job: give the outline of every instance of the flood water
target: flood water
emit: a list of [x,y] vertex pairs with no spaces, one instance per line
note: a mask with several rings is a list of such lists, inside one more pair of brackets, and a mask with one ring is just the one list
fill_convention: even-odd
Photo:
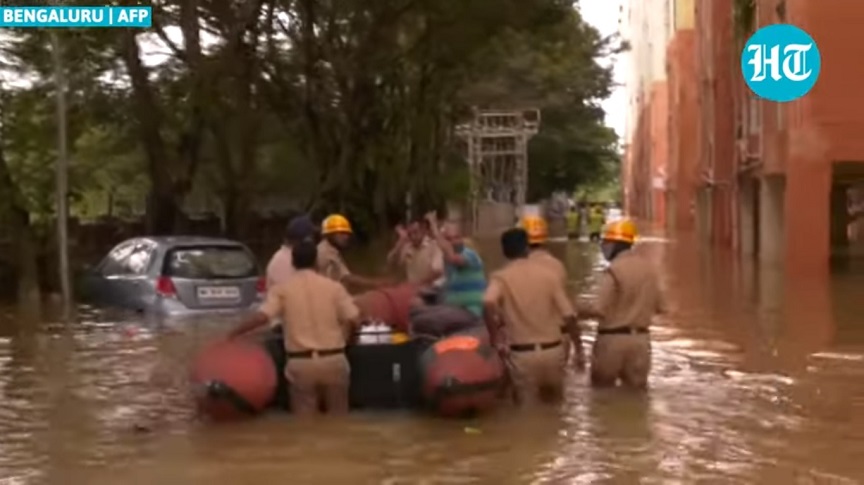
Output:
[[[527,412],[507,410],[475,421],[445,421],[404,414],[359,414],[345,418],[296,422],[286,415],[271,415],[246,423],[216,426],[195,421],[186,397],[183,380],[189,354],[233,322],[203,321],[159,328],[82,309],[78,323],[68,328],[51,322],[34,326],[9,317],[0,330],[0,484],[288,484],[404,484],[653,483],[846,484],[864,480],[864,301],[860,297],[864,283],[847,276],[824,282],[785,283],[776,271],[738,264],[729,256],[689,250],[686,244],[651,242],[641,248],[661,265],[675,313],[659,321],[654,330],[654,367],[648,396],[589,389],[585,375],[571,375],[566,400],[560,407]],[[589,293],[598,261],[596,246],[572,242],[556,249],[570,267],[575,287]]]

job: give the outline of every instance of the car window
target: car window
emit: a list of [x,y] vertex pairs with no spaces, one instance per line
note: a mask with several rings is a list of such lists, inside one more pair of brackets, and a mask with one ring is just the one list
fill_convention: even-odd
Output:
[[172,249],[166,256],[163,272],[166,276],[195,279],[219,279],[250,278],[258,275],[257,263],[251,253],[242,246],[196,246]]
[[136,245],[130,255],[126,258],[124,266],[127,274],[141,275],[145,273],[149,267],[152,258],[154,246],[151,244],[143,242]]
[[144,274],[148,268],[152,258],[154,247],[152,243],[145,241],[131,241],[122,243],[114,248],[106,257],[102,262],[99,269],[102,275],[107,276],[134,275]]
[[113,276],[127,273],[126,261],[135,249],[137,244],[137,241],[127,241],[116,246],[103,260],[100,264],[99,269],[100,273],[105,276]]

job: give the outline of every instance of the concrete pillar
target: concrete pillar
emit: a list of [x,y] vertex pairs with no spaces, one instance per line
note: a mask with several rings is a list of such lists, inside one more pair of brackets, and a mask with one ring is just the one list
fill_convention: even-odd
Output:
[[783,176],[774,175],[763,176],[759,198],[760,225],[759,232],[760,247],[759,252],[759,259],[764,263],[782,263],[785,248],[784,239],[784,202],[785,180]]
[[786,247],[784,260],[787,278],[827,278],[829,273],[830,243],[830,202],[832,167],[822,159],[798,159],[792,158],[787,165],[785,204],[786,221],[785,232]]
[[751,256],[755,255],[757,251],[756,242],[756,185],[759,181],[749,179],[742,183],[738,195],[739,203],[738,205],[740,226],[739,231],[741,254],[747,256]]

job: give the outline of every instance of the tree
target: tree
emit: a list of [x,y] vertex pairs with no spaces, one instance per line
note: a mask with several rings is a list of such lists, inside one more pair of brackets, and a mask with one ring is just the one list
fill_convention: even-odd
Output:
[[[381,227],[402,216],[407,191],[422,208],[440,207],[445,200],[466,192],[467,171],[452,131],[474,107],[540,107],[544,116],[540,133],[531,144],[531,193],[534,197],[611,176],[617,159],[614,134],[604,126],[597,101],[610,93],[611,73],[596,60],[619,47],[614,39],[603,39],[583,21],[569,0],[350,0],[323,3],[310,0],[257,0],[241,3],[212,0],[162,0],[155,2],[153,32],[124,29],[96,29],[61,31],[70,64],[71,144],[73,151],[72,191],[75,211],[89,214],[105,206],[113,215],[123,199],[132,205],[146,193],[148,233],[165,234],[183,231],[184,205],[192,191],[218,195],[227,233],[241,239],[252,219],[250,207],[258,197],[288,193],[310,211],[344,211],[368,231]],[[7,195],[1,216],[19,234],[53,215],[50,163],[54,157],[47,40],[44,30],[13,31],[3,41],[7,69],[33,81],[5,93],[0,188]],[[168,56],[156,64],[146,55],[156,41]]]
[[510,106],[514,108],[539,107],[542,117],[540,132],[529,142],[529,200],[539,200],[558,190],[571,191],[579,184],[602,183],[618,175],[619,157],[616,133],[604,124],[604,113],[598,102],[610,95],[613,84],[611,68],[600,65],[600,59],[620,52],[627,47],[616,37],[602,38],[597,30],[583,21],[577,10],[570,10],[545,29],[518,33],[510,32],[491,45],[484,57],[488,61],[481,63],[483,75],[464,94],[465,98],[487,106]]

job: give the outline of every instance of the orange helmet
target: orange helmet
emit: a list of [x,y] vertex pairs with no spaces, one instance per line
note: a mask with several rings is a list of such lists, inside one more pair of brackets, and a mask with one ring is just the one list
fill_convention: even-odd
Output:
[[529,244],[543,244],[547,242],[549,237],[549,231],[547,222],[542,217],[534,215],[522,217],[520,225],[526,232],[528,234]]
[[622,219],[605,225],[602,237],[603,241],[615,241],[634,244],[637,234],[634,223],[629,219]]
[[352,234],[353,232],[351,226],[347,218],[339,214],[331,214],[322,221],[321,233],[324,235],[341,233]]

